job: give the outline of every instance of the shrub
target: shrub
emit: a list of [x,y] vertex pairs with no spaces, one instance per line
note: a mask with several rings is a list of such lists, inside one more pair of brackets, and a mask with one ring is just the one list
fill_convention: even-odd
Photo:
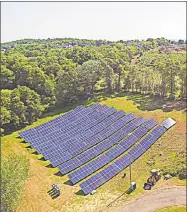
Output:
[[29,167],[29,161],[25,156],[13,154],[9,154],[7,158],[2,159],[1,180],[1,211],[4,212],[9,212],[15,210],[19,203],[19,202],[21,195],[21,191],[23,187],[25,181],[28,175]]

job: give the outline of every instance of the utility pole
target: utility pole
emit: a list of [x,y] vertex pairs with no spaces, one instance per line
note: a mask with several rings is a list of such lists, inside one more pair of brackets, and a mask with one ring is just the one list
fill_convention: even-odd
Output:
[[131,177],[131,160],[129,156],[130,166],[129,164],[130,177],[130,187],[131,185],[132,180]]

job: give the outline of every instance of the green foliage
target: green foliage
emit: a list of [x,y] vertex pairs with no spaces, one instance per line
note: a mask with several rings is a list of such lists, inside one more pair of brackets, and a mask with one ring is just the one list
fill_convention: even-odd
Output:
[[14,72],[9,69],[8,69],[4,66],[2,64],[1,69],[1,89],[4,89],[11,88],[12,85],[15,79]]
[[94,60],[88,60],[88,61],[83,63],[81,67],[79,68],[78,73],[78,77],[80,82],[80,86],[83,87],[84,91],[87,93],[93,93],[95,84],[98,82],[102,75],[102,73],[104,70],[100,61]]
[[19,128],[20,126],[25,125],[34,121],[42,114],[42,112],[45,108],[41,103],[41,99],[39,95],[34,91],[25,86],[19,86],[19,87],[12,90],[2,90],[2,94],[1,98],[2,98],[1,106],[2,108],[1,113],[1,117],[2,125],[3,125],[6,132],[11,131],[11,129]]
[[186,212],[186,206],[169,206],[167,207],[166,207],[159,209],[153,212]]
[[166,165],[163,170],[163,174],[170,174],[170,175],[179,177],[179,179],[185,179],[187,175],[186,170],[186,154],[187,153],[181,152],[170,156],[170,162],[169,166],[166,162]]
[[1,108],[1,121],[2,125],[9,124],[11,120],[11,115],[10,110],[7,110],[3,105]]
[[14,154],[10,154],[5,159],[4,157],[2,161],[1,178],[1,211],[4,212],[9,212],[15,210],[19,202],[21,195],[21,190],[27,177],[28,177],[29,165],[29,161],[25,156],[21,156]]
[[77,73],[76,69],[72,68],[67,69],[69,70],[62,70],[58,72],[57,81],[56,95],[58,103],[59,104],[64,104],[70,102],[74,100],[76,101],[76,95],[78,91],[76,81],[77,83],[77,77],[78,73]]
[[[173,53],[167,54],[163,53],[159,53],[155,50],[150,52],[145,52],[143,56],[138,59],[136,64],[132,67],[130,67],[129,72],[129,77],[126,79],[131,81],[129,83],[130,84],[126,90],[130,89],[133,91],[135,90],[141,93],[145,94],[147,93],[158,94],[163,97],[167,97],[174,98],[178,96],[183,97],[186,95],[186,79],[184,70],[185,58],[185,54],[179,54]],[[128,82],[124,83],[128,84]]]
[[[66,38],[59,39],[26,39],[2,44],[1,48],[6,51],[2,51],[1,63],[2,63],[1,77],[2,99],[3,113],[2,117],[3,129],[10,131],[32,122],[40,117],[41,113],[49,111],[57,105],[74,104],[94,96],[98,90],[109,93],[125,91],[146,94],[158,95],[163,97],[178,98],[185,98],[186,94],[186,73],[185,54],[173,52],[167,53],[161,51],[161,47],[165,49],[168,44],[184,44],[183,40],[175,41],[170,41],[164,38],[149,38],[145,41],[134,40],[113,42],[104,40],[93,40]],[[135,63],[131,64],[131,60],[136,56]]]

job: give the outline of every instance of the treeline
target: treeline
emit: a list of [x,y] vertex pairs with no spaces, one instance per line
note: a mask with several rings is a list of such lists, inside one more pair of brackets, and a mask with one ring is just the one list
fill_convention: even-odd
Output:
[[99,40],[78,39],[74,38],[61,38],[49,39],[51,38],[45,39],[24,39],[5,43],[1,44],[1,49],[5,49],[14,48],[19,45],[24,44],[45,44],[45,47],[58,48],[64,47],[64,48],[68,47],[79,46],[83,47],[84,46],[95,46],[108,45],[123,44],[129,46],[137,46],[137,45],[142,48],[149,46],[159,46],[171,44],[186,44],[186,41],[181,39],[177,41],[175,40],[169,40],[162,37],[160,38],[155,38],[157,39],[149,38],[146,40],[137,40],[139,39],[133,40],[120,40],[115,42],[106,40],[99,39]]
[[178,98],[182,99],[186,97],[186,55],[185,51],[179,53],[175,52],[171,52],[166,54],[164,53],[160,53],[156,50],[152,50],[144,53],[144,55],[137,60],[136,64],[129,67],[129,72],[126,76],[125,85],[125,90],[129,90],[133,92],[138,92],[142,94],[150,94],[159,96],[163,98],[168,98],[173,99]]
[[[66,43],[76,44],[70,48],[63,48],[59,46],[63,44],[62,39],[32,40],[25,40],[8,43],[6,50],[2,51],[1,58],[1,96],[2,100],[1,103],[2,113],[1,118],[2,128],[6,133],[33,122],[44,112],[57,106],[63,106],[67,104],[74,104],[83,99],[87,99],[93,96],[95,92],[102,91],[110,93],[117,92],[122,90],[135,92],[157,94],[164,97],[170,96],[172,98],[181,98],[186,95],[185,58],[185,52],[178,54],[174,52],[169,54],[161,53],[159,51],[160,42],[170,43],[167,39],[149,39],[146,41],[142,41],[140,46],[138,40],[125,42],[121,41],[108,43],[101,40],[99,45],[92,45],[96,41],[72,39],[64,39]],[[80,42],[91,42],[91,46],[80,46]],[[135,65],[131,65],[131,60],[136,55],[138,56]]]

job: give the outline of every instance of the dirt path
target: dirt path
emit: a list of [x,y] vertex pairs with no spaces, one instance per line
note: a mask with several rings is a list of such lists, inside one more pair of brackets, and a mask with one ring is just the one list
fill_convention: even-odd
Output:
[[179,188],[170,188],[158,190],[151,193],[140,198],[133,202],[128,204],[123,208],[122,212],[152,212],[160,208],[167,207],[165,206],[180,205],[186,205],[186,191],[185,187],[180,187],[182,188],[177,187]]

